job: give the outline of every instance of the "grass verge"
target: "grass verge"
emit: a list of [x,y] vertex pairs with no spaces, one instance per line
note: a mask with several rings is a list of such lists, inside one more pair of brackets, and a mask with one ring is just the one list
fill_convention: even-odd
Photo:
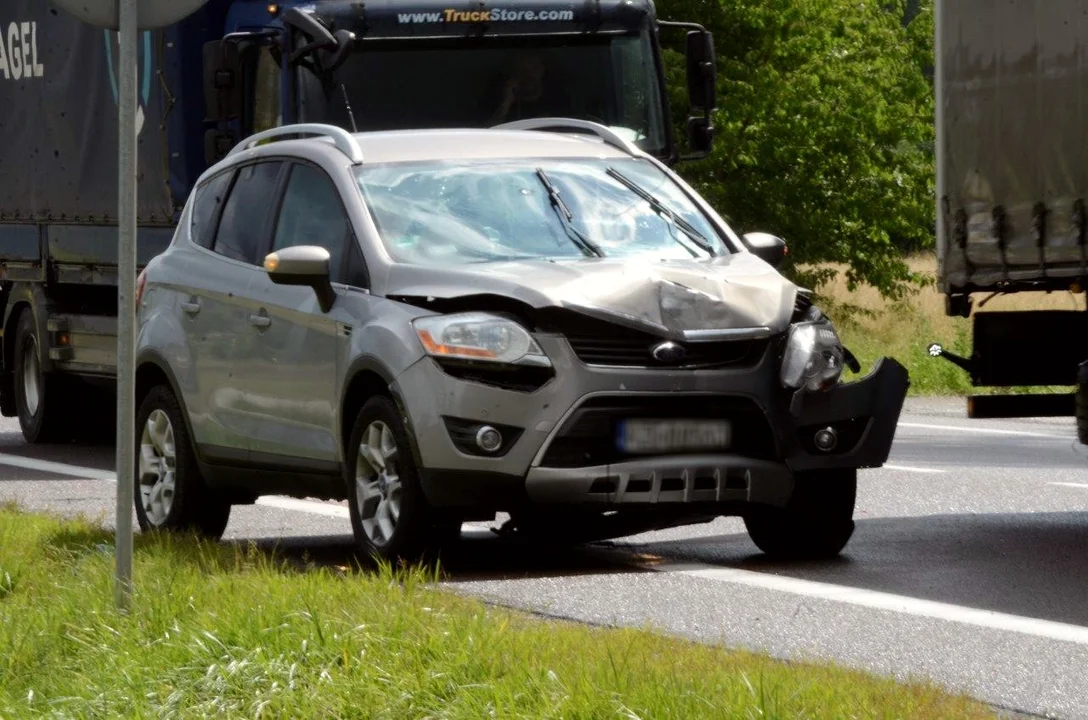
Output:
[[[927,347],[935,341],[958,355],[971,355],[971,320],[945,316],[943,296],[935,286],[922,287],[911,296],[901,301],[884,300],[871,286],[849,291],[840,273],[839,279],[818,288],[819,303],[833,319],[845,343],[858,358],[865,373],[878,358],[889,355],[905,365],[911,375],[911,395],[949,395],[1070,391],[1071,387],[1017,388],[1000,389],[972,388],[968,374],[944,359],[930,358]],[[983,311],[999,311],[1056,309],[1084,309],[1084,296],[1065,293],[1033,293],[996,297],[984,306]],[[934,280],[936,273],[936,261],[933,253],[909,258],[908,263],[912,269]]]
[[12,505],[0,506],[0,717],[117,717],[178,716],[430,718],[625,718],[822,717],[971,718],[994,717],[980,705],[921,684],[904,685],[827,665],[782,663],[762,656],[699,645],[638,630],[603,629],[536,619],[434,589],[424,571],[356,571],[337,567],[297,568],[251,548],[202,543],[190,538],[137,536],[135,559],[136,594],[131,614],[121,615],[112,608],[112,535],[89,522],[22,513]]

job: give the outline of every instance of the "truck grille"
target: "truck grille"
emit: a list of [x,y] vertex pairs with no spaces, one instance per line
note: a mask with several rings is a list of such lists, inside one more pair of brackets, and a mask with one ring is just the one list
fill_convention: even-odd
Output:
[[569,312],[554,313],[538,325],[540,329],[563,335],[576,355],[583,363],[600,366],[678,369],[685,368],[752,367],[761,359],[768,345],[768,340],[750,340],[703,342],[676,342],[685,351],[682,358],[671,360],[658,360],[653,355],[651,350],[665,339],[658,336]]
[[732,421],[732,453],[755,459],[769,460],[777,458],[776,440],[769,422],[757,404],[748,398],[733,396],[721,396],[670,394],[671,395],[601,396],[591,398],[577,408],[566,420],[548,447],[540,464],[545,467],[566,468],[598,466],[643,457],[623,454],[616,446],[615,435],[618,421],[628,418],[685,419],[723,418]]

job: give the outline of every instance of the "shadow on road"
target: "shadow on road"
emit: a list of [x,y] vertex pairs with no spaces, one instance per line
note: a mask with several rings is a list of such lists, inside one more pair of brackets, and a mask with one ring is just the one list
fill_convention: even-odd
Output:
[[[108,471],[113,471],[116,451],[113,444],[106,442],[98,442],[94,443],[82,441],[63,444],[38,444],[32,445],[25,442],[18,429],[11,431],[0,431],[0,455],[4,455],[53,463],[57,463]],[[23,468],[3,467],[0,462],[0,482],[4,479],[35,480],[72,480],[73,476],[50,471],[28,470]]]
[[842,555],[834,561],[805,564],[774,562],[762,555],[750,553],[751,545],[744,536],[721,536],[627,546],[677,562],[706,564],[768,573],[890,593],[1023,616],[1088,626],[1088,513],[1025,513],[1021,514],[943,515],[858,521],[856,533]]

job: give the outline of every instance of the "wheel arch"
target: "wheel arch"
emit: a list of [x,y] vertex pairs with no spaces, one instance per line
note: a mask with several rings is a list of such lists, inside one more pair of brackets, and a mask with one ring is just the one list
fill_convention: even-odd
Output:
[[396,390],[393,375],[380,361],[370,356],[362,356],[353,361],[345,376],[346,380],[341,396],[339,438],[345,468],[349,457],[349,444],[356,417],[367,400],[376,395],[384,395],[392,400],[400,413],[408,431],[411,452],[417,468],[420,467],[420,456],[412,423],[399,392]]
[[172,393],[182,411],[182,417],[188,437],[193,441],[193,450],[199,462],[203,461],[199,446],[195,441],[190,417],[176,378],[168,363],[162,355],[153,349],[145,349],[137,356],[135,374],[134,412],[137,412],[144,399],[153,387],[165,383]]

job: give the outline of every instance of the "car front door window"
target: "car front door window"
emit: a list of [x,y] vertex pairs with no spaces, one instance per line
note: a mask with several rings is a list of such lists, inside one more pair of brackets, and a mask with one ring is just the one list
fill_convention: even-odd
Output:
[[293,246],[312,245],[326,248],[330,254],[330,276],[335,283],[344,281],[342,271],[350,224],[336,187],[329,176],[322,169],[306,164],[295,164],[291,169],[277,225],[272,247],[273,251]]

